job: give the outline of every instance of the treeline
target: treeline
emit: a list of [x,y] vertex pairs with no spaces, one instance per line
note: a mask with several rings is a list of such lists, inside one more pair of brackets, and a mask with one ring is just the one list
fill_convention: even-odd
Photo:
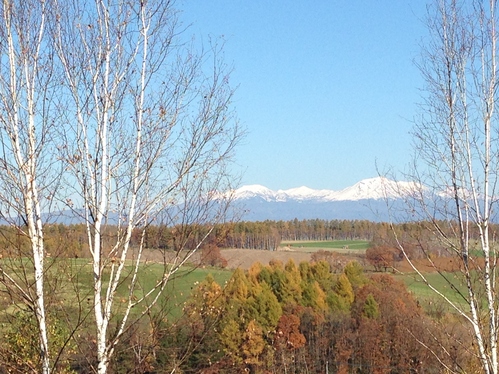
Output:
[[233,223],[231,226],[223,246],[234,248],[261,249],[275,249],[280,245],[281,241],[302,240],[340,240],[357,239],[372,240],[376,233],[380,224],[362,220],[353,221],[347,220],[322,220],[318,219],[308,220],[301,220],[295,219],[291,221],[273,221],[269,220],[257,222],[243,222]]
[[[144,243],[146,248],[177,251],[183,249],[191,249],[198,244],[200,239],[207,235],[211,231],[206,240],[206,245],[215,245],[221,248],[233,248],[275,250],[283,240],[334,240],[357,239],[372,240],[381,232],[387,232],[387,224],[364,221],[336,220],[295,220],[289,221],[233,222],[213,226],[197,225],[174,226],[158,225],[150,225],[145,232]],[[88,257],[88,242],[86,229],[84,225],[78,225],[51,224],[46,226],[44,241],[48,252],[53,256],[76,257]],[[18,229],[8,226],[0,226],[0,247],[3,255],[18,254],[30,248],[25,233]],[[106,242],[112,243],[119,234],[119,230],[112,226],[104,227],[103,242],[103,247],[106,247]],[[131,244],[136,245],[140,243],[141,238],[138,231],[133,234]]]
[[[371,242],[373,246],[397,247],[397,240],[405,245],[414,258],[425,256],[425,251],[437,256],[448,256],[448,248],[436,241],[431,231],[425,229],[427,222],[400,223],[391,225],[383,222],[372,222],[364,220],[295,220],[288,221],[232,222],[213,226],[199,225],[168,226],[164,225],[151,225],[146,229],[144,239],[138,230],[132,233],[131,245],[138,245],[143,238],[146,248],[173,251],[192,249],[205,237],[204,244],[221,248],[232,248],[276,250],[282,241],[301,240],[366,240]],[[47,251],[51,256],[74,257],[85,257],[89,256],[87,233],[84,225],[47,224],[44,240]],[[5,256],[23,254],[31,248],[23,230],[7,226],[0,226],[0,255]],[[115,226],[106,226],[103,233],[103,248],[107,247],[107,242],[113,243],[120,232]],[[453,222],[441,221],[440,225],[442,232],[447,232],[450,238],[457,230]],[[472,232],[468,240],[477,240],[480,234]],[[499,225],[492,224],[490,230],[499,234]]]
[[133,338],[134,343],[141,341],[141,361],[137,361],[127,350],[131,342],[123,342],[118,359],[120,364],[153,373],[178,371],[184,373],[352,373],[380,373],[441,372],[443,364],[460,371],[472,370],[475,358],[468,352],[456,349],[456,345],[469,336],[457,321],[440,324],[428,317],[402,283],[397,282],[389,275],[377,275],[367,278],[357,262],[348,263],[341,274],[333,274],[327,262],[301,263],[297,266],[293,261],[283,264],[274,260],[268,267],[256,263],[248,271],[236,270],[226,286],[222,287],[210,276],[198,285],[185,305],[180,320],[173,322],[166,319],[156,319],[151,331],[155,333]]
[[[390,228],[388,224],[372,222],[365,220],[322,220],[318,219],[308,220],[301,220],[295,219],[291,221],[273,221],[269,220],[253,222],[246,221],[217,225],[210,236],[209,241],[222,248],[233,248],[275,250],[283,241],[300,240],[350,240],[357,239],[371,241],[378,237],[383,237],[389,234]],[[172,230],[177,230],[164,226],[150,226],[146,232],[146,243],[149,248],[167,248],[171,247]],[[191,232],[193,242],[205,233],[206,227],[197,227],[198,233]]]
[[[325,220],[317,219],[301,220],[295,219],[290,221],[275,221],[239,222],[216,225],[208,239],[210,244],[214,244],[221,248],[234,248],[276,250],[282,241],[307,240],[365,240],[371,242],[373,246],[382,246],[397,247],[397,241],[406,245],[415,257],[422,256],[424,251],[428,251],[437,256],[445,256],[447,248],[440,243],[436,242],[432,231],[425,226],[432,226],[427,222],[410,222],[395,224],[391,224],[384,222],[373,222],[365,220]],[[207,228],[202,226],[194,228],[190,227],[184,228],[160,226],[150,226],[146,232],[146,242],[148,248],[172,248],[172,239],[181,232],[184,238],[191,237],[194,244],[201,235],[205,235]],[[440,221],[439,228],[451,238],[458,230],[455,222]],[[479,232],[470,232],[469,240],[478,240]],[[499,233],[499,225],[495,224],[490,226],[490,231]]]

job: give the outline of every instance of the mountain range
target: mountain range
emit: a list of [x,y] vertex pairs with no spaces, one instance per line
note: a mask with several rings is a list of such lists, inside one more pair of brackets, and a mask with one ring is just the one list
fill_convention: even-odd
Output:
[[[350,187],[337,191],[324,189],[316,190],[304,186],[292,189],[275,191],[260,185],[251,185],[243,186],[231,192],[234,199],[233,208],[238,219],[245,221],[284,220],[302,219],[351,220],[389,221],[389,204],[391,211],[401,211],[404,202],[403,197],[410,194],[418,187],[414,184],[409,182],[396,182],[383,177],[378,177],[363,180]],[[78,211],[65,210],[44,215],[43,220],[52,223],[75,224],[83,222],[83,211]],[[107,217],[109,223],[117,222],[118,218],[114,213]],[[7,224],[11,221],[0,220],[0,224]]]
[[250,185],[244,186],[234,191],[235,206],[243,210],[242,220],[254,221],[269,220],[314,219],[364,219],[374,221],[384,221],[388,220],[387,200],[391,206],[404,203],[402,198],[414,191],[418,187],[412,182],[396,182],[383,177],[375,178],[365,179],[352,186],[339,191],[321,189],[315,190],[304,186],[292,189],[275,191],[260,185]]

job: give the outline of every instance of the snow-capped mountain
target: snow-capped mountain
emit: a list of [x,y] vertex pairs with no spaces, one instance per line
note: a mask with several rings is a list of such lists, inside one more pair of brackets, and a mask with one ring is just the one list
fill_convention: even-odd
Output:
[[378,177],[363,180],[352,186],[339,191],[329,190],[324,189],[320,190],[315,190],[304,186],[291,189],[274,191],[266,187],[259,185],[250,185],[241,187],[235,191],[235,199],[246,199],[258,197],[268,202],[303,201],[308,201],[312,200],[325,202],[330,201],[350,201],[367,200],[372,199],[377,200],[386,198],[393,199],[402,197],[416,190],[417,186],[413,183],[407,182],[396,182],[383,177]]
[[416,184],[407,182],[397,182],[381,177],[362,180],[352,186],[339,191],[329,190],[315,190],[304,186],[292,189],[275,191],[260,185],[252,185],[244,186],[234,191],[235,204],[244,212],[242,219],[253,221],[264,220],[268,219],[273,220],[312,219],[363,219],[375,221],[383,221],[388,219],[386,199],[391,200],[390,206],[403,202],[403,197],[413,193],[419,188]]
[[237,199],[247,199],[257,197],[259,197],[267,201],[275,200],[276,193],[268,188],[260,185],[246,185],[248,186],[243,186],[235,191],[234,197]]

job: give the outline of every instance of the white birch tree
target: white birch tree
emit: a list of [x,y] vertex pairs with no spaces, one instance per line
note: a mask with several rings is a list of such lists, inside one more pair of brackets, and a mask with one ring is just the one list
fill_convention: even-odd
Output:
[[8,224],[16,229],[18,234],[29,241],[29,251],[25,251],[21,248],[14,254],[15,258],[4,258],[0,265],[0,282],[9,292],[14,294],[34,313],[38,327],[40,366],[32,369],[44,373],[49,373],[51,368],[44,294],[44,260],[45,256],[42,211],[49,212],[50,200],[46,198],[58,177],[52,168],[51,157],[46,146],[50,141],[53,131],[54,119],[50,102],[55,90],[52,79],[54,73],[52,64],[53,54],[46,37],[47,11],[47,1],[16,1],[4,0],[2,4],[0,23],[0,207],[3,224]]
[[[427,260],[439,273],[447,283],[447,287],[454,295],[432,283],[411,258],[403,242],[399,240],[399,246],[414,269],[428,286],[454,310],[469,326],[474,341],[459,341],[460,348],[475,353],[482,373],[499,373],[498,348],[497,240],[490,224],[497,221],[499,161],[499,125],[496,104],[498,98],[497,83],[497,32],[496,1],[435,0],[428,8],[428,37],[424,42],[423,53],[419,66],[426,84],[421,116],[416,119],[414,135],[416,155],[412,177],[416,185],[424,187],[414,193],[411,209],[412,215],[431,233],[432,243],[419,241],[419,245],[427,256]],[[445,251],[456,266],[456,273],[450,274],[441,268],[431,255],[431,246],[437,246]],[[447,367],[450,372],[462,372],[463,368]]]
[[[210,46],[208,52],[195,53],[190,43],[181,42],[182,29],[173,6],[169,1],[146,0],[137,2],[96,0],[89,2],[75,0],[60,2],[55,7],[55,27],[51,29],[60,63],[65,73],[64,86],[65,107],[64,140],[60,145],[61,157],[67,168],[65,189],[60,198],[85,221],[92,262],[94,296],[93,301],[97,347],[96,372],[106,374],[118,341],[132,322],[149,311],[161,298],[169,280],[201,245],[206,236],[200,238],[195,245],[185,249],[185,240],[177,242],[174,254],[165,258],[163,275],[151,289],[140,289],[139,283],[145,228],[156,221],[159,215],[168,219],[167,224],[180,226],[218,222],[226,215],[227,203],[217,191],[229,189],[231,180],[226,166],[241,134],[230,108],[233,92],[228,83],[228,76],[217,46]],[[125,304],[116,301],[118,287],[124,282],[128,285],[128,297]],[[115,227],[112,238],[103,239],[103,229],[111,225]],[[141,232],[140,243],[131,249],[132,233]],[[131,311],[141,306],[140,312],[131,317]]]

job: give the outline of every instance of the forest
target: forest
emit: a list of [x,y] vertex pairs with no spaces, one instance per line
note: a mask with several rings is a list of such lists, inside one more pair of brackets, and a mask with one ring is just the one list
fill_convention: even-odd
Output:
[[[445,308],[436,298],[422,301],[406,289],[405,283],[386,271],[395,269],[394,262],[403,260],[393,241],[393,234],[387,224],[362,221],[293,220],[288,222],[242,222],[216,226],[200,250],[201,263],[186,264],[191,270],[180,278],[195,274],[203,267],[208,276],[194,281],[185,289],[166,293],[163,300],[127,330],[117,344],[109,369],[113,373],[401,373],[440,372],[446,367],[455,372],[472,372],[478,363],[473,351],[463,343],[470,339],[470,332],[460,316]],[[49,335],[57,350],[52,358],[58,373],[90,373],[96,365],[90,353],[95,349],[90,330],[90,322],[85,299],[91,292],[86,287],[88,249],[85,239],[85,225],[46,225],[45,243],[50,260],[46,276],[52,297],[48,299],[51,327]],[[37,368],[35,322],[15,294],[6,292],[2,302],[5,312],[1,321],[5,339],[0,350],[0,372],[30,372]],[[259,250],[276,250],[282,240],[312,240],[367,239],[372,245],[358,261],[338,262],[330,259],[341,255],[332,251],[316,251],[309,262],[276,261],[264,266],[257,261]],[[196,243],[207,233],[207,227],[197,225],[180,227],[150,226],[145,232],[146,247],[165,256],[177,250],[176,242]],[[28,240],[11,227],[1,226],[0,244],[3,266],[15,267],[29,246]],[[225,267],[223,247],[255,248],[255,264],[248,269],[223,270],[221,278],[219,269]],[[395,225],[392,229],[409,244],[411,238],[419,238],[414,244],[414,258],[424,254],[424,248],[432,248],[433,256],[445,256],[445,250],[434,244],[417,246],[422,240],[420,223]],[[75,288],[78,306],[68,305],[64,289]],[[116,228],[109,226],[103,232],[103,242],[113,242]],[[184,291],[186,299],[173,306],[168,298]],[[132,235],[132,245],[138,245],[139,235]],[[112,326],[118,327],[118,320],[111,319]],[[189,249],[189,243],[179,250]]]
[[[311,220],[238,222],[231,207],[242,171],[237,151],[247,132],[235,109],[245,95],[236,94],[232,57],[225,58],[225,37],[192,36],[175,1],[10,0],[2,2],[0,20],[0,224],[0,373],[332,373],[499,373],[499,322],[497,212],[499,179],[498,96],[498,42],[496,2],[431,0],[421,20],[426,25],[415,64],[421,74],[421,99],[413,116],[402,107],[400,118],[410,118],[412,149],[401,150],[412,158],[402,174],[404,207],[399,211],[383,191],[392,224],[342,220]],[[371,246],[354,257],[329,251],[306,252],[310,261],[272,261],[230,270],[223,249],[263,254],[291,251],[289,240],[363,240]],[[61,211],[77,218],[78,225],[63,225],[54,223]],[[339,159],[314,156],[333,173]],[[248,76],[255,82],[263,75],[256,69]],[[387,164],[386,174],[399,174]],[[249,148],[253,160],[259,149]],[[360,113],[366,106],[353,102]],[[306,117],[307,104],[299,107]],[[327,148],[336,152],[333,140]]]
[[227,285],[222,289],[210,276],[195,289],[185,308],[185,314],[169,335],[184,349],[180,350],[166,346],[161,365],[172,366],[177,359],[183,372],[224,373],[242,372],[263,373],[379,373],[442,372],[443,364],[457,371],[472,371],[475,364],[472,353],[462,350],[459,344],[467,339],[468,333],[454,316],[434,318],[428,315],[402,284],[386,274],[366,275],[359,263],[349,262],[341,274],[333,275],[325,262],[295,264],[292,260],[285,264],[274,262],[267,267],[257,263],[246,272],[236,270]]
[[[151,249],[174,250],[178,249],[180,243],[188,248],[193,248],[198,242],[200,238],[210,231],[208,242],[222,248],[231,248],[276,250],[283,240],[331,240],[360,239],[372,241],[388,237],[389,228],[387,224],[364,221],[336,220],[332,221],[320,220],[297,220],[289,221],[236,222],[216,225],[212,230],[211,225],[181,225],[177,226],[151,225],[146,228],[144,240],[147,248]],[[65,257],[84,257],[89,255],[85,225],[46,224],[45,240],[47,251],[53,255],[61,255]],[[21,244],[27,245],[26,239],[19,229],[4,225],[0,227],[0,248],[5,251]],[[116,234],[115,227],[109,226],[103,230],[103,241],[112,241]],[[137,230],[132,234],[131,241],[135,245],[139,244],[141,231]],[[406,224],[403,230],[408,230]]]

